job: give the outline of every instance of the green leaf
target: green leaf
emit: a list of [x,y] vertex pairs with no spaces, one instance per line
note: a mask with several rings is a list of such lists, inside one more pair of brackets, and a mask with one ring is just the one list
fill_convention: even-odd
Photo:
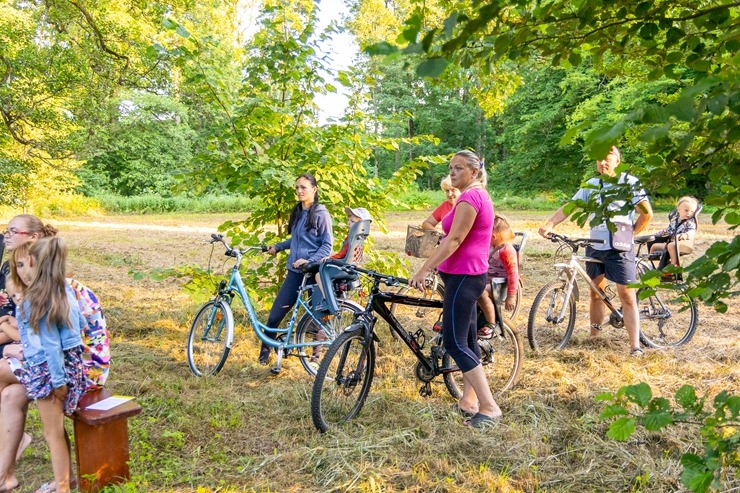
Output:
[[635,18],[636,17],[644,17],[650,10],[654,2],[650,1],[646,1],[639,4],[638,4],[634,11]]
[[176,33],[182,37],[184,38],[188,38],[190,37],[190,33],[183,27],[184,26],[178,25],[176,29]]
[[684,53],[680,51],[675,51],[668,53],[666,56],[666,61],[674,64],[682,62],[684,58]]
[[728,97],[724,94],[719,94],[712,97],[707,101],[707,107],[713,114],[717,115],[721,114],[724,110],[728,102]]
[[646,429],[652,431],[656,431],[664,427],[673,423],[672,415],[668,412],[664,411],[657,411],[655,412],[650,412],[645,414],[642,419],[642,423]]
[[458,22],[459,14],[458,12],[453,12],[444,22],[444,35],[447,39],[452,36],[454,29]]
[[428,77],[432,78],[440,76],[444,70],[449,64],[449,60],[442,57],[435,57],[426,60],[419,64],[416,70],[417,75],[424,77]]
[[594,121],[589,119],[589,120],[584,121],[573,127],[569,127],[561,138],[559,142],[560,146],[566,146],[572,144],[578,134],[585,128],[591,125]]
[[388,55],[396,53],[399,51],[397,47],[388,43],[384,41],[369,46],[364,49],[364,52],[372,56],[383,55]]
[[707,491],[711,484],[713,479],[713,473],[708,467],[704,459],[694,454],[688,453],[682,455],[681,460],[681,464],[685,467],[681,474],[681,482],[693,492],[703,492]]
[[640,134],[638,138],[643,141],[648,142],[660,139],[668,136],[671,125],[670,123],[666,123],[666,124],[658,126],[651,127],[647,129]]
[[594,398],[595,400],[600,401],[610,401],[614,399],[614,394],[610,392],[605,392],[597,394]]
[[167,18],[163,18],[162,22],[162,26],[166,29],[171,30],[175,30],[180,25]]
[[573,66],[576,67],[580,65],[582,61],[582,57],[581,56],[578,52],[574,51],[572,52],[571,52],[568,58],[569,63]]
[[647,23],[643,25],[638,34],[640,38],[647,40],[652,40],[659,32],[659,28],[656,24],[652,23]]
[[684,385],[676,392],[675,396],[676,402],[680,405],[685,409],[690,409],[696,404],[697,398],[694,387],[690,385]]
[[652,391],[649,385],[643,382],[639,382],[641,383],[635,385],[627,386],[625,394],[630,401],[635,403],[642,407],[647,406],[649,402],[652,397]]
[[634,433],[636,426],[636,422],[634,418],[630,417],[623,417],[616,420],[611,424],[607,433],[607,437],[619,441],[625,441]]
[[622,136],[626,129],[626,125],[624,121],[620,121],[610,127],[601,127],[590,132],[586,139],[586,145],[589,158],[594,159],[603,159],[608,153],[611,148]]
[[693,98],[685,97],[681,97],[680,99],[670,104],[666,108],[670,114],[674,116],[678,119],[687,122],[691,122],[695,118],[696,110]]
[[615,416],[621,416],[628,415],[628,411],[624,407],[620,405],[610,405],[605,407],[602,411],[599,416],[602,419],[606,419],[611,418]]
[[506,54],[511,42],[511,37],[507,34],[504,34],[497,36],[494,42],[494,50],[497,54],[502,55]]

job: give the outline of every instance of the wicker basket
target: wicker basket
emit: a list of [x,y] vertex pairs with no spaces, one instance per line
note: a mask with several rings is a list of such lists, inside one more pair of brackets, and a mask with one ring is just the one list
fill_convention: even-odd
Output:
[[436,248],[443,235],[439,232],[434,230],[427,230],[414,226],[409,225],[407,229],[407,234],[405,246],[405,250],[408,255],[421,258],[426,258],[430,257]]

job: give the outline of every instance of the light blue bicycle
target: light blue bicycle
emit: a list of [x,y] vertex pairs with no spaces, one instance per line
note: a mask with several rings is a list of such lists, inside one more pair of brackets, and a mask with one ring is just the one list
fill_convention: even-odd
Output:
[[[208,376],[217,374],[224,365],[234,342],[234,319],[231,303],[235,296],[240,298],[256,335],[260,341],[277,350],[277,365],[270,370],[274,373],[280,373],[283,356],[297,356],[305,370],[314,377],[320,364],[324,347],[329,345],[341,331],[353,322],[355,315],[363,311],[363,307],[350,300],[338,298],[339,310],[336,315],[320,319],[313,314],[311,308],[311,293],[316,286],[314,282],[315,270],[306,272],[299,290],[299,295],[286,328],[271,328],[260,322],[253,304],[245,288],[239,269],[244,255],[255,252],[266,252],[266,246],[250,246],[242,250],[229,246],[221,234],[212,234],[210,243],[222,243],[226,249],[225,255],[236,259],[229,279],[220,280],[217,295],[200,308],[191,326],[187,346],[188,365],[195,376]],[[335,285],[337,292],[346,293],[349,286]]]

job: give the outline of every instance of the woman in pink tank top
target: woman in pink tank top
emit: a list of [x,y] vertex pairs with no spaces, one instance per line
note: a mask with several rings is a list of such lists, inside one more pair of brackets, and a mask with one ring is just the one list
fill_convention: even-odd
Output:
[[424,290],[425,278],[437,267],[445,286],[445,293],[443,305],[443,339],[445,348],[463,373],[464,390],[458,406],[462,414],[470,418],[464,424],[478,428],[488,426],[501,417],[501,411],[493,397],[480,361],[480,349],[477,342],[476,309],[478,299],[485,289],[489,247],[494,217],[493,205],[485,187],[487,179],[485,168],[476,154],[470,151],[460,151],[454,155],[450,162],[450,177],[453,187],[459,189],[461,193],[452,211],[443,218],[442,226],[446,236],[434,253],[408,282],[410,286]]

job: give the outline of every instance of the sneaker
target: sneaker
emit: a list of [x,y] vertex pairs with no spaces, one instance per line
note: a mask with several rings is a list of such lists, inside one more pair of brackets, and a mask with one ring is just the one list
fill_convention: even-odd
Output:
[[632,357],[639,358],[644,356],[644,353],[642,349],[638,347],[639,348],[633,348],[630,353],[631,358]]
[[493,335],[495,326],[490,323],[485,323],[482,327],[478,329],[477,335],[479,339],[491,339]]

